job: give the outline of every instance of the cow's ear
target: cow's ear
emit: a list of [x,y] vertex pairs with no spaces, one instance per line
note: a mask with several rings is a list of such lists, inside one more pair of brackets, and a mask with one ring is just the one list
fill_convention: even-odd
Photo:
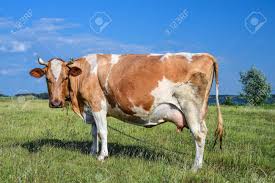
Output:
[[40,68],[34,68],[36,69],[32,69],[30,72],[30,75],[36,78],[42,78],[40,77],[44,76],[45,72],[45,70]]
[[82,70],[80,68],[76,67],[71,67],[69,71],[69,75],[73,76],[74,77],[79,76],[82,72]]

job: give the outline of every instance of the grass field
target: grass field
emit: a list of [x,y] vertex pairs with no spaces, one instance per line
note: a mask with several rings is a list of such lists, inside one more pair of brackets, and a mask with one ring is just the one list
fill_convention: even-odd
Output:
[[176,127],[168,123],[149,129],[126,124],[112,118],[107,119],[110,126],[123,132],[122,134],[110,128],[108,137],[110,157],[103,163],[97,161],[95,157],[89,155],[89,149],[91,144],[90,127],[70,111],[67,116],[66,110],[49,109],[46,101],[33,100],[26,103],[14,101],[0,100],[0,182],[102,182],[235,182],[275,182],[275,106],[269,106],[253,108],[249,107],[222,107],[225,124],[226,134],[224,141],[224,148],[221,152],[218,148],[212,149],[214,130],[216,126],[216,111],[214,106],[210,106],[207,124],[209,131],[205,152],[204,165],[202,170],[195,174],[190,171],[194,159],[195,147],[189,131],[185,129],[182,133],[176,133]]

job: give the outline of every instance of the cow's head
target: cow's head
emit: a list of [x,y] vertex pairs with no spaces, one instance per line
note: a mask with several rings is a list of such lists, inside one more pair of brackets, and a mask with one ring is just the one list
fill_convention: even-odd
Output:
[[49,62],[45,62],[40,58],[39,57],[38,62],[38,63],[45,66],[44,68],[37,68],[33,69],[30,71],[30,75],[36,78],[40,78],[45,75],[48,89],[49,99],[49,106],[52,108],[60,108],[65,106],[65,102],[66,98],[69,98],[69,76],[73,76],[73,77],[77,76],[81,74],[81,69],[77,67],[70,67],[71,62],[68,63],[58,58],[54,58],[48,61]]

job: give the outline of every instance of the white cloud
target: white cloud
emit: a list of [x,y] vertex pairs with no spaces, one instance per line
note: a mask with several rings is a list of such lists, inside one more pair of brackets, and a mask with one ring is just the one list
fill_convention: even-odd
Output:
[[38,40],[39,42],[41,38],[49,36],[50,38],[54,38],[57,33],[56,32],[56,31],[74,27],[79,26],[76,24],[66,23],[64,19],[60,18],[41,18],[38,20],[33,21],[31,26],[27,27],[23,27],[19,29],[14,25],[16,25],[16,21],[10,18],[0,17],[0,27],[3,28],[8,28],[11,30],[6,33],[2,34],[0,34],[0,52],[12,53],[25,52],[30,48],[31,48],[31,43],[35,44]]
[[66,48],[69,50],[74,50],[79,52],[79,54],[98,53],[146,53],[150,52],[151,49],[147,47],[135,44],[127,44],[101,37],[90,35],[92,34],[82,34],[80,35],[68,36],[58,35],[58,37],[55,36],[51,37],[42,37],[38,39],[42,42],[51,42],[55,44],[55,48]]
[[13,40],[14,41],[7,41],[3,43],[0,42],[0,51],[3,52],[9,52],[13,53],[20,52],[24,52],[28,50],[29,47],[30,49],[30,44],[23,42],[21,42]]
[[59,18],[40,18],[39,20],[33,21],[32,27],[30,27],[30,29],[32,32],[41,31],[51,31],[49,32],[60,30],[66,29],[73,28],[80,26],[79,24],[69,23],[64,20],[65,19]]
[[[12,33],[0,34],[0,52],[8,52],[10,53],[25,52],[32,48],[32,53],[36,51],[36,55],[46,55],[50,57],[54,57],[56,56],[60,57],[81,56],[85,54],[92,53],[148,53],[152,49],[141,45],[133,44],[129,44],[123,43],[119,41],[115,41],[111,39],[93,35],[88,28],[89,33],[75,33],[72,35],[64,35],[63,30],[75,28],[81,26],[78,24],[68,22],[62,18],[41,18],[37,20],[29,20],[28,24],[31,24],[27,27],[23,27],[19,29],[13,29]],[[12,19],[8,20],[12,23]]]
[[0,28],[10,28],[14,26],[14,23],[11,18],[0,17]]
[[9,74],[9,70],[7,69],[1,69],[0,71],[0,75],[8,75]]
[[9,67],[11,68],[6,68],[0,69],[0,75],[3,76],[12,76],[16,75],[20,72],[26,71],[24,69],[17,67]]

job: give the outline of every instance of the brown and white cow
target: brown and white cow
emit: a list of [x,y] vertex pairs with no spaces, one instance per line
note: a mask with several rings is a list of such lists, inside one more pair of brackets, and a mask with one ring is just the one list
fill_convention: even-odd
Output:
[[[101,150],[98,159],[103,160],[108,157],[107,138],[107,116],[112,116],[129,123],[146,127],[150,127],[158,125],[168,121],[176,125],[177,131],[181,131],[184,127],[188,127],[193,135],[196,147],[196,155],[193,169],[196,170],[202,167],[204,148],[207,129],[205,120],[208,106],[208,99],[214,74],[216,78],[216,98],[218,117],[218,125],[216,131],[216,140],[218,136],[221,143],[223,132],[223,122],[218,99],[218,66],[213,56],[206,53],[176,53],[172,54],[151,54],[147,55],[127,54],[123,55],[109,54],[91,54],[81,58],[76,59],[73,63],[67,63],[60,59],[52,59],[47,63],[43,62],[40,58],[39,63],[46,66],[44,69],[35,68],[30,73],[31,75],[38,78],[46,75],[50,99],[50,107],[64,107],[65,99],[70,98],[74,112],[81,116],[84,120],[93,124],[92,132],[93,142],[91,150],[93,154],[98,152],[98,134],[102,142]],[[85,108],[90,108],[91,113]]]

